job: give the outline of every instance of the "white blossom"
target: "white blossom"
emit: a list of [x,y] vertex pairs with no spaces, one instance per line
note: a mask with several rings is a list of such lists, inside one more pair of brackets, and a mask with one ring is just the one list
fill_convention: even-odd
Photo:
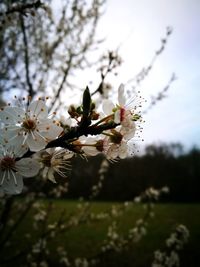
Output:
[[63,130],[56,122],[48,117],[48,110],[46,105],[44,101],[40,99],[41,100],[34,101],[29,104],[24,106],[19,104],[15,106],[6,106],[0,110],[0,121],[3,125],[3,129],[1,129],[1,134],[7,142],[12,142],[13,145],[21,144],[26,145],[30,148],[31,151],[38,151],[44,148],[50,140],[52,140],[59,136]]
[[137,129],[136,125],[135,120],[138,120],[140,118],[139,111],[138,113],[136,112],[138,108],[141,105],[140,98],[138,104],[137,101],[137,96],[128,100],[127,101],[124,92],[124,86],[125,85],[121,84],[118,89],[118,104],[114,105],[110,100],[105,100],[103,104],[103,109],[104,113],[108,115],[109,114],[114,113],[114,121],[116,124],[120,124],[121,128],[121,132],[126,140],[129,140],[135,136],[136,130]]
[[3,192],[9,194],[18,194],[22,191],[23,187],[23,178],[36,176],[35,175],[38,173],[40,166],[38,162],[31,158],[23,158],[19,160],[16,159],[21,156],[25,150],[23,152],[23,148],[19,149],[19,146],[11,147],[6,147],[2,145],[1,144],[0,151],[0,192]]
[[73,157],[74,153],[65,149],[57,148],[58,149],[53,148],[47,149],[46,150],[41,152],[38,158],[38,159],[41,163],[43,168],[42,174],[44,179],[45,178],[46,178],[55,183],[56,183],[55,176],[54,178],[55,174],[56,173],[62,177],[66,177],[66,171],[69,170],[70,164],[69,165],[69,160]]
[[83,152],[88,156],[95,156],[100,153],[103,152],[104,148],[103,139],[101,139],[98,137],[86,137],[82,136],[79,140],[81,143],[81,147]]
[[125,158],[128,154],[128,146],[127,141],[122,139],[123,137],[121,134],[116,131],[111,132],[107,131],[105,136],[102,135],[98,137],[84,137],[80,138],[81,142],[80,147],[82,144],[82,151],[88,156],[95,156],[100,153],[103,153],[107,158],[108,159],[112,160],[117,158],[121,158],[121,159]]

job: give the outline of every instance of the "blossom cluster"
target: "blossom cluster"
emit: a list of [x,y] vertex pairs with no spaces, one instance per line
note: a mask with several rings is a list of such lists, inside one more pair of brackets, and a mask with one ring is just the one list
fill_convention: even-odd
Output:
[[[152,217],[154,207],[153,203],[158,201],[163,194],[167,193],[169,189],[166,187],[159,189],[151,188],[147,189],[138,197],[136,202],[145,202],[147,206],[144,206],[144,213],[142,217],[135,221],[134,225],[130,228],[128,228],[125,234],[120,234],[120,222],[119,218],[126,212],[130,210],[135,204],[135,199],[131,201],[124,202],[123,205],[113,205],[111,210],[109,216],[106,216],[106,214],[101,214],[101,218],[96,216],[95,219],[108,218],[112,218],[112,222],[109,226],[107,232],[107,236],[103,243],[103,245],[101,248],[102,253],[106,253],[110,251],[120,252],[128,248],[130,244],[136,243],[140,241],[147,233],[149,224],[149,221]],[[176,230],[182,234],[181,239],[183,241],[184,230],[182,226]],[[187,233],[184,238],[184,243],[187,238]]]
[[90,93],[88,88],[84,91],[82,104],[78,107],[71,105],[68,111],[70,117],[65,121],[54,118],[56,114],[48,114],[47,98],[40,98],[32,102],[29,97],[20,99],[16,97],[14,103],[1,108],[0,115],[0,192],[11,194],[17,194],[21,192],[23,188],[23,178],[28,177],[34,177],[40,172],[42,178],[51,180],[55,184],[57,175],[65,178],[67,172],[70,168],[70,159],[75,155],[79,154],[83,156],[94,156],[100,153],[104,154],[108,160],[113,160],[126,158],[129,154],[129,141],[142,129],[137,125],[141,121],[141,116],[137,109],[141,106],[141,98],[137,104],[134,98],[126,102],[124,90],[124,86],[120,85],[118,92],[118,103],[115,104],[108,100],[105,100],[102,105],[102,112],[97,112],[95,105],[91,99]]
[[180,265],[180,261],[178,252],[183,249],[183,247],[188,241],[189,235],[189,231],[185,225],[179,224],[176,228],[171,234],[169,238],[166,241],[166,251],[155,250],[154,255],[154,260],[152,264],[152,267],[179,267]]

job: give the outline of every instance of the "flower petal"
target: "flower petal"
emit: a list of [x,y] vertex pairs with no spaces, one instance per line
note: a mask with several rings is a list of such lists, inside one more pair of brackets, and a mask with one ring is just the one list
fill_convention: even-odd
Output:
[[[21,192],[23,188],[23,180],[21,175],[13,172],[14,171],[9,171],[11,172],[7,172],[5,179],[3,183],[0,187],[0,192],[3,192],[7,194],[17,194],[21,193]],[[4,172],[0,172],[0,177],[1,177]]]
[[49,120],[42,121],[38,124],[37,128],[42,135],[43,136],[48,139],[51,140],[55,139],[56,138],[63,132],[63,128],[55,124],[52,120],[48,119]]
[[35,160],[31,158],[24,158],[18,161],[17,161],[15,165],[17,169],[17,172],[24,177],[34,177],[38,173],[40,168],[40,164]]
[[115,106],[114,105],[112,101],[111,103],[111,101],[107,99],[108,100],[104,100],[102,106],[103,112],[107,115],[109,115],[113,113],[113,111],[112,111]]
[[126,158],[128,154],[128,147],[127,143],[123,142],[122,142],[119,148],[119,157],[122,159]]
[[2,129],[0,130],[1,140],[1,144],[6,145],[4,146],[12,147],[13,152],[18,156],[22,156],[27,150],[27,148],[24,144],[24,142],[25,136],[21,133],[20,132],[20,128],[18,127],[16,128],[11,130],[7,129]]
[[118,102],[121,107],[123,107],[125,105],[126,101],[126,99],[124,93],[124,86],[125,85],[121,84],[118,89]]
[[95,156],[101,152],[97,150],[96,147],[90,146],[83,146],[82,149],[86,155],[91,156]]
[[121,115],[121,111],[118,109],[114,114],[114,121],[117,125],[118,124],[121,122],[121,117],[120,119]]
[[74,152],[66,150],[65,150],[63,158],[66,160],[72,158],[74,156]]
[[19,107],[15,107],[7,106],[2,109],[4,110],[0,110],[0,121],[4,123],[5,124],[9,123],[10,125],[10,123],[15,124],[19,122],[20,120],[20,123],[22,119],[25,115],[25,111],[21,108]]
[[47,106],[46,106],[44,101],[40,100],[36,100],[38,101],[34,101],[29,105],[30,117],[37,117],[39,119],[47,118],[48,114],[48,110]]
[[27,144],[31,151],[36,151],[34,152],[42,150],[47,145],[47,141],[40,135],[35,131],[34,132],[34,137],[29,133],[27,138],[26,141]]
[[51,168],[49,168],[48,173],[48,177],[47,177],[51,182],[56,183],[57,183],[54,176],[54,170]]

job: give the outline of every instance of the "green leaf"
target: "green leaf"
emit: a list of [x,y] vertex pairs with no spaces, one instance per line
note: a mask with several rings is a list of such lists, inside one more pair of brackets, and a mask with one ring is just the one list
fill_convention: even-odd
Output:
[[83,114],[84,116],[88,116],[90,112],[91,104],[91,97],[90,92],[88,87],[87,86],[83,94],[83,104],[82,102],[83,108]]

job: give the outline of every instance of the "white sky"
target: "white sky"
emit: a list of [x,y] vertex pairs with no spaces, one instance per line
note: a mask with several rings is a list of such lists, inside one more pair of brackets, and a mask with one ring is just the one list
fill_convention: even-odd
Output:
[[146,122],[144,126],[143,136],[145,140],[145,144],[158,141],[172,142],[181,141],[187,148],[195,144],[200,146],[200,0],[126,0],[122,1],[116,0],[108,0],[105,11],[98,28],[98,37],[106,37],[106,41],[101,47],[102,51],[109,49],[116,49],[121,43],[120,54],[124,61],[122,68],[119,70],[119,74],[115,81],[116,86],[123,82],[125,82],[136,75],[142,68],[148,65],[153,56],[155,51],[160,47],[160,39],[165,36],[165,30],[167,26],[172,26],[174,31],[170,38],[165,51],[159,58],[149,76],[141,86],[140,88],[145,97],[152,95],[161,90],[167,83],[174,71],[179,79],[173,83],[168,93],[168,97],[151,110],[145,118]]

